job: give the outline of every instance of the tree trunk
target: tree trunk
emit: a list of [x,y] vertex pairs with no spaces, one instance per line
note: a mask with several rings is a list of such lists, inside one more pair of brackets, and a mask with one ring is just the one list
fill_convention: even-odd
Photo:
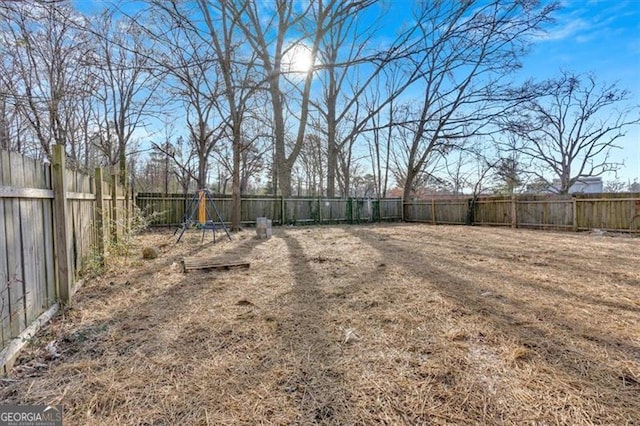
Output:
[[274,166],[276,170],[276,174],[281,195],[286,197],[291,195],[291,166],[287,164],[285,149],[285,130],[283,108],[280,96],[281,96],[277,77],[274,73],[270,87],[273,112],[275,144],[275,162]]
[[[165,155],[164,164],[164,191],[165,195],[168,194],[169,190],[169,157],[166,153]],[[164,146],[168,148],[166,145]]]
[[127,179],[126,166],[126,156],[125,147],[121,145],[119,155],[119,177],[120,183],[124,189],[125,185],[126,186]]
[[278,168],[278,173],[279,185],[282,197],[287,197],[291,195],[291,173],[292,167],[288,166],[281,164]]
[[197,190],[206,188],[206,165],[207,161],[206,158],[201,158],[198,165],[198,171]]
[[570,173],[568,170],[564,170],[562,176],[561,175],[560,190],[560,194],[564,195],[568,194],[571,186],[571,178]]
[[465,219],[465,225],[469,226],[473,225],[474,222],[475,210],[477,199],[477,195],[474,193],[472,198],[468,200],[468,204],[467,213]]
[[0,148],[7,150],[9,150],[10,146],[9,136],[7,115],[6,106],[6,102],[3,98],[0,102]]
[[335,143],[335,135],[333,136],[329,133],[328,141],[327,160],[327,187],[326,191],[327,197],[335,197],[336,191],[336,182],[337,156],[337,151]]
[[[393,135],[393,127],[389,125],[388,130],[386,148],[385,167],[385,171],[382,197],[386,199],[388,184],[388,178],[390,166],[389,167],[390,162],[391,142]],[[389,105],[389,122],[393,124],[394,110],[394,104],[392,100]]]
[[336,142],[336,100],[337,96],[336,85],[333,66],[329,68],[329,84],[327,101],[327,165],[327,197],[335,197],[335,183],[337,164],[337,160],[338,152]]
[[413,170],[413,168],[409,167],[407,171],[407,175],[405,181],[403,191],[403,198],[404,202],[408,202],[412,197],[412,189],[416,174]]
[[232,207],[231,230],[236,232],[240,230],[241,222],[241,194],[240,181],[241,157],[240,124],[237,119],[234,122],[234,128],[233,132],[234,136],[233,145],[233,162],[232,185]]

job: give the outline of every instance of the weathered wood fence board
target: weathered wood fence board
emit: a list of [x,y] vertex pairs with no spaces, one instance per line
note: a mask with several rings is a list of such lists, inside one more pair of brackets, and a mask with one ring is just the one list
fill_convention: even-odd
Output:
[[511,198],[507,199],[495,199],[493,200],[481,199],[476,202],[473,224],[494,226],[499,225],[511,225],[512,219]]
[[[56,165],[64,165],[64,148],[59,146],[53,146],[54,160],[51,166],[18,154],[0,150],[0,346],[4,348],[33,322],[58,301],[68,303],[71,289],[97,244],[96,220],[96,192],[93,176],[64,169],[60,170],[55,169]],[[60,280],[60,271],[64,272],[65,267],[68,271],[69,281],[66,288]],[[128,205],[123,196],[119,203],[121,209]],[[114,214],[106,210],[107,221]],[[12,358],[3,352],[3,360]],[[60,220],[61,227],[56,226],[56,217]],[[110,188],[108,183],[103,182],[104,188]],[[63,200],[56,198],[59,193]]]
[[[7,341],[16,336],[31,322],[46,309],[49,296],[48,275],[53,275],[53,263],[46,261],[51,258],[45,245],[44,230],[47,226],[44,222],[51,212],[51,195],[46,174],[46,166],[34,160],[0,150],[0,162],[2,169],[0,184],[2,188],[22,189],[27,188],[35,193],[36,197],[29,197],[29,191],[0,191],[11,195],[0,198],[0,216],[2,220],[0,236],[4,246],[0,254],[0,290],[3,346]],[[51,229],[50,222],[47,229]]]
[[597,228],[607,230],[613,230],[624,229],[640,231],[640,196],[636,197],[623,196],[619,198],[603,198],[585,199],[577,198],[575,203],[576,207],[577,219],[576,228],[580,230]]
[[565,228],[569,229],[573,227],[573,203],[571,199],[529,200],[517,201],[518,222],[518,226],[523,227],[531,227],[554,228],[560,229]]
[[420,200],[404,204],[405,213],[404,217],[405,221],[426,222],[434,224],[464,224],[465,222],[468,203],[468,199],[442,199],[438,200],[432,200],[426,201]]
[[[514,226],[526,228],[581,230],[598,229],[629,232],[640,232],[640,194],[619,194],[576,194],[567,196],[547,195],[520,195],[512,197],[496,196],[478,198],[475,203],[472,223],[478,225],[501,226]],[[449,197],[415,201],[404,204],[406,221],[425,222],[435,224],[465,224],[471,204],[470,197]]]
[[[266,217],[272,219],[274,224],[349,223],[371,222],[383,220],[402,220],[402,199],[386,199],[356,198],[343,199],[337,198],[299,197],[244,196],[241,201],[241,223],[245,225],[255,224],[257,217]],[[181,223],[186,212],[194,211],[191,205],[194,199],[193,194],[138,193],[135,198],[137,207],[151,218],[151,225],[167,225],[176,226]],[[229,196],[213,196],[212,200],[223,221],[229,223],[231,217],[232,201]],[[208,203],[207,209],[216,221],[214,206]]]
[[76,171],[66,173],[67,207],[69,213],[67,226],[71,233],[70,245],[69,249],[72,256],[71,266],[73,275],[76,276],[83,268],[87,260],[90,255],[96,241],[93,227],[95,215],[95,197],[93,185],[93,177]]
[[[403,203],[401,199],[339,198],[248,196],[241,199],[241,222],[246,225],[254,224],[257,217],[269,217],[277,224],[348,223],[373,222],[387,220],[431,223],[436,224],[466,224],[472,200],[468,197],[449,197]],[[577,230],[597,228],[633,232],[640,231],[640,194],[582,194],[571,196],[543,195],[527,195],[478,197],[473,208],[472,223],[477,225],[526,227],[531,228]],[[138,193],[135,199],[137,205],[145,214],[150,214],[152,225],[179,225],[185,213],[190,211],[193,194]],[[229,223],[231,215],[231,198],[227,196],[214,196],[213,200],[223,220]],[[213,213],[213,206],[208,206],[209,211]]]
[[[379,203],[379,219],[384,221],[389,220],[398,220],[398,218],[402,219],[403,211],[402,199],[380,199],[376,201]],[[374,207],[374,212],[376,211]]]

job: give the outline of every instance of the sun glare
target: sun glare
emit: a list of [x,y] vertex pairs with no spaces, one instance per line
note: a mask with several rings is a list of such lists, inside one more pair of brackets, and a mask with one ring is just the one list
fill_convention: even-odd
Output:
[[311,50],[303,44],[297,44],[290,48],[283,56],[282,63],[283,61],[283,70],[288,73],[305,74],[311,71],[313,67],[313,62]]

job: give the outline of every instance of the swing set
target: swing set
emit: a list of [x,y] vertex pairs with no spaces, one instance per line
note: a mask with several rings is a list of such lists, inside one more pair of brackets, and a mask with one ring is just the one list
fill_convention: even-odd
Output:
[[[201,242],[204,242],[205,232],[211,228],[213,237],[213,243],[216,244],[216,230],[221,227],[230,241],[231,236],[218,210],[208,189],[201,189],[195,192],[188,204],[180,226],[174,231],[174,236],[181,230],[176,243],[180,242],[185,232],[189,229],[195,228],[202,231],[202,235]],[[215,220],[209,207],[210,205],[217,220]]]

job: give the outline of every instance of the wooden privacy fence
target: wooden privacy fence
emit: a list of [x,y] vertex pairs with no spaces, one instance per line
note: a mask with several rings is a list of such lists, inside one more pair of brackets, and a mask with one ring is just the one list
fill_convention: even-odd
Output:
[[68,303],[85,264],[90,259],[101,261],[105,254],[105,239],[109,233],[115,239],[125,233],[129,222],[130,198],[125,197],[121,187],[116,184],[117,175],[110,176],[110,182],[104,182],[102,169],[97,169],[95,176],[67,170],[63,146],[54,145],[52,165],[44,164],[16,153],[0,150],[0,342],[3,349],[0,359],[1,367],[10,362],[12,345],[20,345],[19,336],[35,324],[45,321],[53,314],[58,302]]
[[[266,217],[272,219],[275,224],[301,224],[354,223],[402,220],[402,202],[401,198],[385,199],[358,198],[284,197],[262,196],[246,196],[241,198],[241,223],[245,225],[255,224],[257,217]],[[193,194],[138,193],[135,198],[137,207],[150,218],[151,225],[171,225],[176,226],[182,223],[185,212],[191,213],[190,204],[193,199]],[[212,200],[224,221],[228,223],[231,218],[232,200],[230,196],[213,196]],[[211,212],[213,206],[208,206]]]
[[[467,224],[548,229],[583,230],[596,229],[615,231],[640,232],[640,194],[615,193],[611,194],[575,194],[571,196],[541,195],[496,196],[480,197],[473,204],[470,197],[444,197],[427,200],[417,200],[403,203],[402,199],[292,197],[246,196],[241,199],[241,223],[245,225],[254,224],[257,217],[268,217],[276,224],[308,224],[355,223],[389,221],[425,222],[435,224]],[[150,225],[180,225],[194,194],[138,193],[135,198],[137,207],[150,218]],[[230,222],[232,201],[230,196],[214,196],[212,199],[225,222]]]
[[437,224],[470,224],[496,226],[506,226],[528,228],[579,230],[601,229],[611,231],[640,232],[640,193],[607,193],[605,194],[576,194],[569,196],[541,195],[520,195],[508,197],[499,196],[481,197],[474,202],[468,197],[434,198],[430,200],[420,200],[404,203],[404,220]]

